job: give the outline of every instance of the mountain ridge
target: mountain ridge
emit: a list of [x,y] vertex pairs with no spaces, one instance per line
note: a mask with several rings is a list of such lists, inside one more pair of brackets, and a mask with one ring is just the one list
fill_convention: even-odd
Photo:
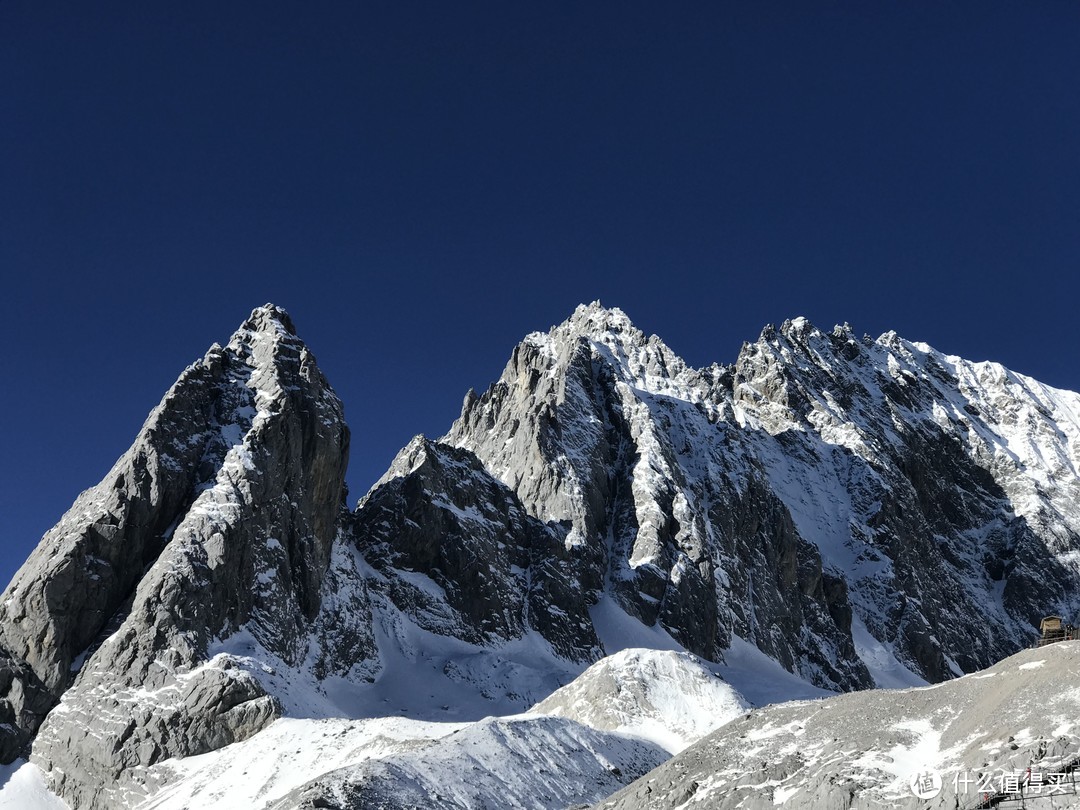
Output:
[[[1075,548],[1077,443],[1076,419],[1080,409],[1076,395],[1053,389],[991,363],[972,364],[887,332],[876,340],[855,338],[850,328],[842,326],[824,334],[803,317],[784,322],[778,330],[767,326],[756,344],[745,343],[735,364],[691,371],[658,340],[631,328],[623,312],[609,313],[595,304],[579,308],[568,322],[548,332],[531,335],[521,346],[542,346],[561,331],[573,338],[588,333],[601,360],[617,355],[628,358],[622,365],[628,382],[655,396],[672,396],[704,410],[708,422],[727,420],[774,435],[781,447],[753,448],[759,456],[767,453],[774,491],[783,489],[776,470],[788,465],[782,456],[823,454],[839,446],[866,462],[861,473],[871,486],[880,486],[880,466],[893,466],[891,486],[903,483],[931,518],[945,499],[923,475],[904,482],[906,456],[931,455],[929,447],[944,441],[953,458],[943,460],[936,477],[964,476],[966,490],[985,501],[1009,501],[994,475],[1008,465],[1010,430],[1010,409],[1022,411],[1035,428],[1059,441],[1051,449],[1066,490],[1046,508],[1012,516],[1026,521],[1050,513],[1041,528],[1052,533],[1065,527],[1063,542]],[[512,461],[524,454],[516,443],[512,452],[489,446],[485,464],[510,485],[535,471],[513,470]],[[991,392],[1007,407],[995,407],[993,398],[982,396],[982,407],[998,422],[971,416],[983,412],[965,394],[979,395],[981,381],[1007,390]],[[467,399],[463,415],[448,437],[470,447],[476,442],[458,427],[478,400]],[[934,680],[957,668],[942,659],[919,661]],[[519,374],[520,348],[489,396],[505,396],[499,387]],[[1025,446],[1023,461],[1028,469],[1042,448]],[[973,422],[975,440],[960,448],[956,434],[970,431]],[[1063,594],[1049,597],[1044,587],[1041,604],[1061,604]],[[1031,625],[1038,619],[1038,609],[1029,602],[1025,619]],[[798,497],[787,497],[785,504],[793,515],[799,515]],[[797,442],[801,435],[817,433],[821,442]],[[933,535],[937,526],[913,526],[923,535]],[[1026,484],[1024,475],[1012,475],[1010,485]],[[1064,427],[1047,427],[1056,412]],[[1020,587],[1006,591],[1005,598],[1015,601]],[[892,422],[911,423],[900,432]],[[520,441],[507,428],[505,440]],[[1055,565],[1042,553],[1042,567]],[[680,390],[671,381],[692,382]]]

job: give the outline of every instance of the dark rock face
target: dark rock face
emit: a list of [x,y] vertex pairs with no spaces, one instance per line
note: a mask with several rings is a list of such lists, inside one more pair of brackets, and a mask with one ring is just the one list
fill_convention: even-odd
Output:
[[[217,346],[185,372],[151,415],[135,443],[99,486],[84,493],[57,527],[48,534],[5,593],[3,633],[13,660],[24,662],[60,702],[43,723],[33,747],[33,758],[49,775],[56,790],[76,807],[115,808],[140,791],[136,769],[168,757],[198,754],[250,736],[279,714],[278,700],[229,655],[212,651],[216,642],[243,628],[263,649],[292,664],[307,654],[343,503],[348,437],[340,405],[283,311],[269,306],[256,310],[224,349]],[[22,733],[33,734],[33,716]]]
[[[535,629],[549,641],[558,654],[571,660],[593,660],[602,653],[589,621],[584,593],[574,585],[579,565],[574,549],[565,548],[566,527],[550,526],[528,515],[515,494],[487,473],[472,453],[418,437],[400,453],[388,472],[359,505],[352,528],[359,550],[389,582],[389,594],[394,603],[424,629],[483,645],[518,638],[529,628]],[[398,575],[397,570],[423,573],[442,589],[445,599],[437,598]]]
[[38,678],[28,665],[0,652],[0,760],[5,764],[28,754],[32,737],[48,712],[55,705],[56,697]]

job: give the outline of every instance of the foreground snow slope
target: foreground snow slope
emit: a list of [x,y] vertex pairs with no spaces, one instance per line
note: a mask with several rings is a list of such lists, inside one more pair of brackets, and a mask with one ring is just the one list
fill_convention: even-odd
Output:
[[5,766],[0,766],[0,810],[70,810],[69,806],[49,790],[44,776],[38,767],[20,760]]
[[[605,810],[641,810],[676,807],[741,808],[879,808],[883,807],[952,808],[975,800],[977,784],[989,775],[998,786],[1004,773],[1054,772],[1080,756],[1080,642],[1064,642],[1041,649],[1021,652],[986,670],[935,686],[898,690],[875,690],[767,707],[728,724],[596,807]],[[910,778],[929,769],[937,770],[943,782],[941,793],[930,799],[917,799],[910,790]],[[1058,807],[1067,806],[1071,796],[1058,799]]]
[[671,753],[676,753],[735,717],[745,714],[749,707],[748,702],[716,673],[717,666],[684,652],[629,649],[608,657],[593,665],[582,675],[535,706],[531,712],[569,718],[598,729],[615,731],[652,742]]
[[[435,723],[388,717],[365,720],[281,719],[250,739],[201,756],[167,761],[148,770],[147,781],[167,786],[138,808],[142,810],[230,810],[237,808],[293,807],[320,796],[342,807],[390,806],[399,807],[524,807],[549,809],[598,800],[747,709],[747,702],[714,672],[718,667],[686,653],[633,648],[596,663],[525,715],[467,723]],[[401,691],[423,688],[423,681],[401,669],[395,671]],[[484,698],[473,695],[472,706],[484,705]],[[472,710],[467,703],[457,708],[467,714]]]
[[184,810],[188,808],[262,808],[316,777],[347,765],[355,765],[367,759],[385,757],[406,752],[464,728],[469,724],[429,723],[391,717],[362,720],[312,720],[280,719],[265,730],[246,741],[200,756],[168,761],[151,769],[151,776],[172,784],[139,806],[139,810]]
[[343,768],[298,789],[269,806],[269,810],[293,810],[300,807],[334,807],[343,810],[366,810],[377,807],[386,810],[509,808],[548,810],[596,801],[666,760],[667,752],[652,743],[611,732],[598,731],[565,718],[549,717],[489,718],[414,752],[366,761],[357,766]]

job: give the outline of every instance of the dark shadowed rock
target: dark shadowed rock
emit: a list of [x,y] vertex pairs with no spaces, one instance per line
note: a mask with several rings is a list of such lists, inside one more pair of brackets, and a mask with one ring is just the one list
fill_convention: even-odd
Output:
[[[582,565],[576,548],[565,545],[567,527],[549,525],[529,515],[511,490],[490,475],[471,452],[418,437],[399,454],[386,474],[358,506],[353,526],[358,548],[388,580],[391,599],[422,628],[475,643],[491,644],[520,637],[528,629],[536,629],[565,659],[590,661],[602,654],[588,614],[588,593],[575,586]],[[442,590],[434,595],[400,575],[398,571],[423,573]]]

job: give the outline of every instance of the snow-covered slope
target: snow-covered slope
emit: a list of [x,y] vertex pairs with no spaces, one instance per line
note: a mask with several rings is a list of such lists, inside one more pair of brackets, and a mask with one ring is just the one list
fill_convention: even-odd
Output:
[[588,668],[582,675],[535,706],[531,712],[569,718],[597,729],[616,731],[652,742],[671,753],[676,753],[735,717],[745,714],[749,707],[747,701],[715,672],[717,666],[684,652],[628,649],[605,658]]
[[[728,724],[596,807],[600,810],[646,810],[671,807],[754,808],[927,808],[975,807],[984,792],[1008,791],[1010,780],[1031,777],[1043,784],[1044,807],[1075,807],[1076,795],[1058,793],[1052,806],[1045,786],[1080,760],[1080,642],[1065,642],[1011,656],[987,670],[933,686],[900,690],[872,690],[818,700],[782,704],[755,711]],[[941,792],[917,798],[911,787],[914,776],[934,771]]]
[[394,717],[361,720],[329,719],[323,720],[281,719],[250,739],[207,754],[179,760],[169,760],[151,769],[148,779],[170,785],[139,806],[137,810],[207,810],[256,809],[265,807],[313,779],[348,765],[356,765],[370,758],[383,758],[412,750],[465,728],[468,724],[430,723]]
[[[164,785],[138,810],[231,810],[237,808],[291,807],[315,796],[330,797],[342,807],[390,806],[401,807],[559,807],[596,801],[746,710],[748,704],[712,670],[717,667],[686,653],[636,649],[605,658],[523,715],[465,723],[427,722],[392,716],[363,720],[281,719],[248,740],[200,756],[167,761],[148,769],[147,782]],[[462,716],[491,705],[481,695],[439,690],[439,678],[422,665],[391,670],[392,684],[372,684],[372,694],[391,702],[384,711],[424,713],[423,706],[399,706],[393,696],[437,690]],[[467,660],[459,647],[457,661]],[[376,705],[357,709],[377,712]]]
[[598,731],[565,718],[528,716],[485,719],[423,748],[396,756],[368,760],[357,766],[343,768],[298,789],[267,809],[284,810],[309,806],[359,810],[377,807],[386,810],[517,808],[544,810],[586,804],[598,800],[664,761],[668,753],[649,742],[614,733]]
[[66,803],[50,791],[43,774],[37,766],[17,759],[14,763],[0,767],[0,810],[71,810]]

